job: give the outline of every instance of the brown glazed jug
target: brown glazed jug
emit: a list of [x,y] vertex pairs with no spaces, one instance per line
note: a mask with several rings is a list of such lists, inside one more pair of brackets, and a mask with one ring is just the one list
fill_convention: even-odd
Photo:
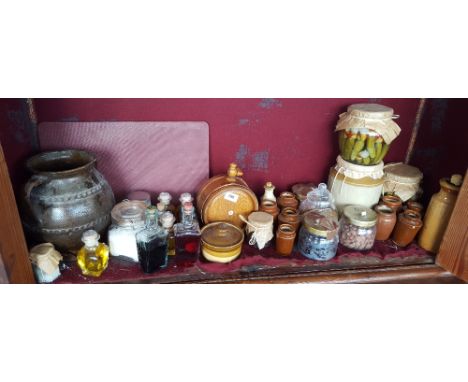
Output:
[[22,195],[22,219],[25,230],[30,239],[39,243],[46,242],[53,243],[59,250],[77,250],[82,246],[81,239],[82,233],[87,230],[92,229],[102,234],[110,223],[110,212],[115,203],[114,195],[110,186],[95,166],[96,158],[87,152],[76,150],[67,150],[41,153],[32,157],[27,161],[26,166],[33,174],[25,186]]
[[377,214],[376,235],[375,240],[387,240],[390,236],[395,226],[397,218],[395,211],[391,208],[385,205],[377,205],[374,209]]

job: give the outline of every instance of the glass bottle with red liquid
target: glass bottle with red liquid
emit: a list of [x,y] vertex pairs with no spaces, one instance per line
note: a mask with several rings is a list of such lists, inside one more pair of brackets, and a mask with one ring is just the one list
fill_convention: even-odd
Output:
[[195,214],[193,203],[187,202],[183,204],[182,213],[182,222],[177,224],[174,227],[175,243],[175,263],[177,267],[188,267],[193,266],[198,259],[200,252],[200,243],[201,231],[197,220]]

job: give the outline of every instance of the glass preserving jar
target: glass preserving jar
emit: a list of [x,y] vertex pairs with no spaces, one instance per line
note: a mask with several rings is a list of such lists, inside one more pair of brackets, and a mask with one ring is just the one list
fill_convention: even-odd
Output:
[[342,217],[340,220],[340,228],[339,239],[341,244],[348,248],[358,250],[367,250],[371,249],[375,241],[377,216],[376,212],[367,207],[355,205],[351,205],[344,208]]
[[145,216],[146,204],[141,201],[132,201],[126,200],[115,205],[111,212],[112,222],[108,232],[109,247],[111,256],[117,257],[137,263],[139,262],[136,236],[138,232],[145,228]]
[[381,162],[389,150],[390,144],[400,133],[400,127],[392,120],[398,118],[394,113],[393,109],[383,105],[375,104],[355,104],[349,106],[346,113],[341,114],[336,129],[339,134],[339,144],[340,154],[344,160],[361,165],[375,165]]
[[298,248],[302,255],[310,259],[321,261],[326,261],[332,259],[336,254],[339,239],[338,238],[338,225],[335,219],[328,216],[325,216],[311,210],[304,215],[304,223],[299,231]]

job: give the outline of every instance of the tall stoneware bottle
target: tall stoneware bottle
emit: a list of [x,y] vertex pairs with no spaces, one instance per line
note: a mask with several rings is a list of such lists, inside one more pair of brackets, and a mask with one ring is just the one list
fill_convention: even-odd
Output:
[[424,224],[420,234],[418,242],[421,247],[430,252],[437,253],[454,207],[462,182],[462,175],[453,175],[450,179],[444,178],[439,181],[441,187],[440,191],[432,196],[431,200],[424,219]]

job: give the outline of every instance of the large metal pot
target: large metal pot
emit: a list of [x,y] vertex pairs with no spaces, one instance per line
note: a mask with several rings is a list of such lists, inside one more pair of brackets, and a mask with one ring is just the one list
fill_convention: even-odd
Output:
[[83,232],[91,228],[103,234],[110,221],[110,212],[115,203],[114,195],[111,188],[102,175],[95,167],[96,160],[93,155],[83,151],[73,150],[45,152],[32,157],[27,161],[26,166],[34,174],[26,184],[24,188],[22,204],[22,218],[25,231],[33,241],[42,242],[51,242],[58,248],[62,250],[75,250],[80,248],[82,244],[80,240]]

